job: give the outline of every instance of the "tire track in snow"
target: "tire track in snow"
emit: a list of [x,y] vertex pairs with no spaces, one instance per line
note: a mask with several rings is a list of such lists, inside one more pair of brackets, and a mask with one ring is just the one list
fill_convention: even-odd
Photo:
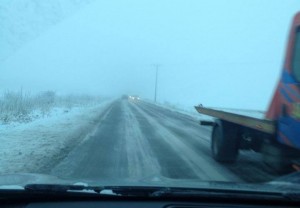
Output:
[[124,112],[124,116],[125,120],[123,128],[124,128],[124,133],[125,147],[127,155],[129,174],[130,177],[135,179],[138,178],[151,177],[155,177],[159,176],[160,168],[159,164],[153,153],[147,140],[144,136],[141,130],[140,125],[136,117],[128,106],[128,102],[122,102],[122,108]]
[[[170,112],[168,109],[160,108],[152,104],[146,103],[146,105],[141,104],[138,106],[142,108],[148,113],[157,118],[160,123],[170,129],[180,137],[184,138],[184,141],[193,148],[193,147],[203,154],[207,159],[211,159],[210,142],[210,135],[205,136],[201,135],[193,134],[193,131],[188,130],[188,125],[194,126],[192,119],[185,119],[185,117],[180,116],[176,119],[177,114],[173,114],[171,110]],[[230,172],[247,182],[265,182],[273,180],[279,176],[262,162],[261,154],[249,151],[240,150],[240,153],[236,163],[230,164],[220,164]],[[194,139],[201,141],[206,141],[208,145],[199,145]],[[200,126],[195,126],[195,128],[203,130],[209,130]],[[176,127],[176,124],[183,127],[181,128]],[[174,115],[168,118],[168,115]],[[167,121],[171,119],[171,122]],[[180,117],[182,119],[180,122]]]
[[144,106],[145,105],[141,104],[138,106],[141,108],[145,111],[150,115],[158,119],[157,120],[157,121],[166,127],[170,129],[178,134],[178,136],[184,136],[185,139],[191,139],[196,140],[193,142],[200,143],[201,143],[201,145],[209,147],[210,143],[211,131],[212,130],[207,127],[203,127],[199,125],[197,121],[183,118],[181,117],[177,117],[165,115],[162,109],[156,110],[148,107],[151,105]]
[[[156,114],[156,115],[161,117],[162,118],[168,118],[169,121],[170,119],[174,122],[175,122],[179,125],[184,122],[184,126],[185,124],[188,128],[195,129],[199,129],[199,119],[197,119],[193,117],[179,112],[173,111],[167,108],[160,107],[150,103],[145,102],[141,102],[143,103],[140,103],[142,107],[144,107],[148,110],[150,110]],[[208,135],[209,139],[210,138],[211,128],[212,127],[200,126],[202,133],[203,134]]]
[[128,107],[127,102],[121,101],[116,101],[113,105],[106,113],[95,132],[92,134],[72,152],[69,154],[68,158],[61,162],[62,163],[52,170],[52,174],[62,178],[95,180],[112,179],[132,179],[137,180],[146,178],[159,176],[160,168],[159,164],[153,154],[147,141],[144,137],[139,127],[139,124],[135,116]]
[[138,106],[141,108],[148,114],[155,118],[156,118],[157,122],[159,123],[166,128],[172,131],[177,137],[182,139],[183,142],[191,148],[193,149],[200,154],[202,154],[204,158],[208,159],[206,160],[211,160],[210,141],[211,132],[207,133],[207,129],[205,128],[203,133],[203,127],[199,126],[199,124],[195,125],[195,121],[193,122],[193,126],[190,126],[190,123],[175,117],[177,119],[163,115],[163,113],[159,111],[157,113],[155,110],[149,109],[148,108],[149,105],[145,106],[141,105]]
[[[151,128],[155,131],[155,136],[165,148],[166,151],[168,148],[171,153],[172,151],[172,157],[180,157],[180,159],[177,159],[178,161],[173,160],[178,168],[177,171],[179,171],[181,166],[185,165],[185,167],[177,177],[182,179],[185,174],[190,173],[194,174],[191,178],[197,178],[206,181],[240,181],[240,179],[229,172],[210,158],[209,159],[200,154],[186,144],[183,139],[179,137],[167,127],[163,126],[157,119],[145,111],[138,105],[131,105],[134,110],[144,119],[143,123],[146,124],[148,129]],[[162,166],[168,164],[161,164],[162,168],[167,168]],[[165,177],[169,177],[166,174]],[[176,171],[176,169],[173,170]]]
[[184,161],[177,152],[172,149],[161,137],[158,133],[157,129],[146,119],[146,117],[141,114],[135,109],[131,106],[130,106],[135,113],[137,118],[140,123],[140,127],[151,148],[155,155],[154,155],[157,159],[161,168],[160,169],[160,178],[183,179],[193,179],[198,178],[196,174],[193,170],[189,170],[189,168]]
[[80,178],[80,175],[85,174],[83,173],[88,171],[89,170],[85,170],[86,166],[88,163],[82,167],[80,167],[80,163],[81,165],[89,156],[91,154],[90,145],[91,140],[93,140],[99,128],[99,126],[103,124],[109,115],[116,104],[112,103],[103,113],[99,122],[99,123],[93,131],[81,142],[69,153],[67,157],[51,170],[51,175],[54,175],[63,178]]

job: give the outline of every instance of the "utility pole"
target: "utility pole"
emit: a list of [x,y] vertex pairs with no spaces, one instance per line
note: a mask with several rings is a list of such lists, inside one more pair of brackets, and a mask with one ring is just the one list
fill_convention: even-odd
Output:
[[156,104],[157,96],[157,92],[158,78],[158,70],[161,65],[159,64],[154,64],[152,65],[156,68],[155,83],[155,88],[154,101]]

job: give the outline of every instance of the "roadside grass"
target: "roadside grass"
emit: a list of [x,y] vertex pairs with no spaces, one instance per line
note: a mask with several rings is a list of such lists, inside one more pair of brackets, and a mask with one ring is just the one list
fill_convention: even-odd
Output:
[[99,103],[103,99],[97,96],[84,95],[72,94],[62,96],[57,94],[53,91],[44,91],[36,94],[32,94],[29,92],[25,92],[22,90],[17,91],[7,91],[0,95],[0,124],[8,124],[12,122],[29,122],[36,118],[48,116],[54,108],[63,108],[66,113],[74,107],[82,107],[91,105]]

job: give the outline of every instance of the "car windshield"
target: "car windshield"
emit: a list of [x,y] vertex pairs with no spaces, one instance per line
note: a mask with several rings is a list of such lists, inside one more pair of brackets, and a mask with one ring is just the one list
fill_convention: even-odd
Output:
[[[239,0],[222,1],[216,0],[158,0],[154,1],[134,0],[1,0],[0,7],[0,185],[25,185],[31,183],[70,183],[83,182],[100,185],[151,185],[190,187],[201,187],[201,182],[226,182],[259,184],[273,181],[300,170],[299,120],[293,113],[300,97],[299,85],[295,86],[284,82],[278,83],[284,70],[290,74],[291,70],[282,66],[294,18],[300,8],[299,1]],[[274,105],[278,116],[266,117],[265,112]]]

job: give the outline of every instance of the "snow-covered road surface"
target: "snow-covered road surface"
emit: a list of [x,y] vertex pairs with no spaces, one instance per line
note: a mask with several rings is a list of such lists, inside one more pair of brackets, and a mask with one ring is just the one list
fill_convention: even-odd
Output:
[[208,127],[201,127],[196,119],[188,115],[176,112],[145,102],[131,102],[127,100],[116,100],[101,116],[95,130],[85,140],[80,143],[59,163],[49,172],[44,173],[53,175],[67,179],[82,179],[97,180],[101,179],[118,180],[126,179],[141,180],[145,179],[150,180],[180,180],[185,179],[211,181],[237,181],[258,182],[270,180],[275,177],[267,173],[259,155],[252,153],[246,153],[242,152],[237,163],[230,165],[222,165],[214,161],[210,155],[210,139],[211,129]]

